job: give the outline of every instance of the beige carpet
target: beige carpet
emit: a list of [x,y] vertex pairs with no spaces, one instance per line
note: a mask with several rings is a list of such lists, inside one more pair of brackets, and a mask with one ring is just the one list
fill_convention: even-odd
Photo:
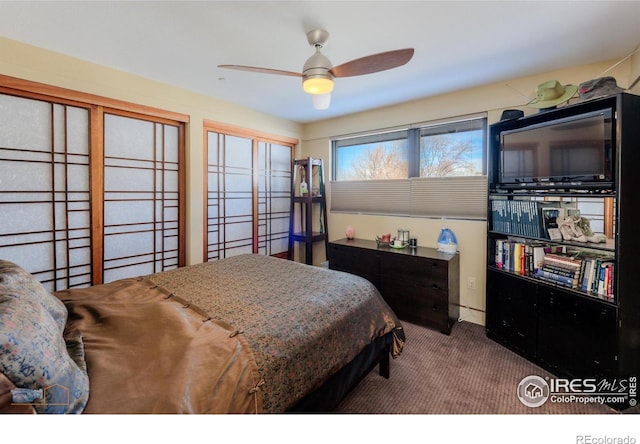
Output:
[[[472,323],[462,322],[454,326],[450,337],[433,330],[403,322],[407,338],[403,354],[391,362],[391,376],[389,380],[380,377],[376,369],[359,384],[336,409],[336,413],[391,414],[584,414],[619,413],[605,405],[573,403],[554,403],[549,401],[537,408],[526,407],[517,396],[517,386],[523,378],[532,375],[552,377],[548,372],[487,338],[483,327]],[[640,413],[637,405],[624,413]]]

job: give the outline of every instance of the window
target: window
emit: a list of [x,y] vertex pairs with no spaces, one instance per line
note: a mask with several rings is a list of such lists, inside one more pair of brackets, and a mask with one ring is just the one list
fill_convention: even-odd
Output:
[[403,130],[335,140],[333,144],[333,180],[339,181],[350,180],[369,180],[402,179],[414,177],[480,176],[486,173],[486,118],[475,118],[473,119],[424,126]]
[[419,177],[473,176],[486,175],[486,118],[430,126],[419,129],[419,156],[420,162]]
[[408,177],[408,130],[360,137],[334,141],[334,180],[403,179]]
[[333,152],[331,194],[331,211],[423,217],[445,217],[467,219],[486,219],[486,197],[487,193],[486,162],[487,121],[485,117],[475,117],[456,121],[418,126],[400,130],[333,140]]

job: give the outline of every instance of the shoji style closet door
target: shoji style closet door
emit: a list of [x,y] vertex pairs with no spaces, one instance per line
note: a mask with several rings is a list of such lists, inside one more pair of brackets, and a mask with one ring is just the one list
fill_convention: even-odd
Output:
[[298,142],[291,139],[280,141],[269,141],[257,134],[240,130],[210,126],[205,123],[206,165],[206,205],[205,262],[245,253],[257,253],[269,255],[286,254],[288,246],[288,229],[290,205],[291,172],[294,146]]
[[292,147],[264,142],[258,142],[258,253],[268,255],[286,254],[288,250],[289,218],[290,208]]
[[99,284],[121,278],[148,274],[185,265],[184,122],[188,121],[188,116],[4,76],[0,75],[0,258],[17,263],[38,278],[49,291]]
[[126,277],[148,274],[179,267],[179,198],[180,188],[179,165],[179,128],[173,125],[113,114],[104,114],[104,194],[103,281],[108,282]]
[[251,139],[228,135],[208,132],[208,154],[209,158],[207,175],[208,189],[207,198],[208,202],[207,241],[207,260],[217,259],[253,252],[253,145]]
[[90,285],[92,281],[91,256],[90,174],[89,109],[10,95],[0,93],[0,258],[17,263],[34,274],[49,291],[76,286]]

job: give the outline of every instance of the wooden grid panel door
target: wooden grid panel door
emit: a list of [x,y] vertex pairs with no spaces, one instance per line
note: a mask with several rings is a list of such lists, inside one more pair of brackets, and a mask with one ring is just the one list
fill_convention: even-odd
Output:
[[[0,258],[15,262],[34,275],[49,291],[87,286],[183,266],[185,261],[185,231],[184,116],[112,100],[0,76]],[[79,100],[85,98],[124,108],[109,107]],[[4,83],[16,84],[20,89],[8,87]],[[60,97],[50,96],[51,91],[61,93]]]
[[104,186],[103,281],[110,282],[122,278],[153,273],[179,267],[180,189],[179,161],[180,157],[179,126],[114,114],[104,114]]
[[288,245],[291,176],[294,147],[297,141],[268,139],[252,132],[246,132],[236,129],[209,127],[205,124],[205,157],[206,200],[204,261],[210,261],[247,253],[254,253],[286,257]]
[[237,136],[208,132],[207,187],[207,237],[206,260],[214,260],[253,252],[253,144],[251,139]]
[[275,143],[258,142],[258,188],[257,192],[258,204],[258,254],[286,257],[288,250],[289,220],[291,193],[291,179],[292,173],[291,166],[292,148],[288,146]]
[[0,257],[18,264],[32,273],[50,291],[65,288],[92,285],[91,253],[90,164],[89,109],[0,93]]

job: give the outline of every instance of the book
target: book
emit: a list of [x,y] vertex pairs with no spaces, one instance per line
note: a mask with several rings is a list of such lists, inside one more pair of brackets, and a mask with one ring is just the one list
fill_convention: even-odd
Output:
[[600,263],[599,259],[594,258],[593,261],[588,278],[587,283],[586,291],[589,293],[594,293],[594,289],[597,282],[596,274],[597,274],[599,269]]
[[608,265],[607,263],[607,271],[608,279],[607,284],[606,295],[608,300],[613,301],[614,297],[613,296],[613,275],[614,267],[613,263],[609,263]]
[[547,235],[541,233],[541,226],[538,206],[538,202],[527,200],[519,200],[493,199],[491,202],[491,212],[492,230],[510,234],[533,237],[547,237]]
[[612,285],[611,278],[612,280],[613,263],[608,260],[604,260],[600,262],[600,267],[598,271],[598,280],[597,285],[594,292],[605,299],[610,299],[612,294]]
[[533,275],[544,280],[550,281],[562,284],[571,288],[577,288],[579,280],[577,278],[566,276],[560,275],[556,273],[551,271],[547,271],[543,269],[540,269]]
[[560,215],[560,209],[556,207],[545,206],[540,208],[542,231],[543,234],[550,239],[555,240],[562,240],[561,233],[558,239],[559,228],[557,220]]
[[532,272],[534,272],[538,269],[543,266],[543,260],[545,256],[545,247],[541,245],[534,245],[532,255]]
[[589,280],[590,276],[593,271],[593,269],[595,262],[595,258],[587,258],[583,261],[584,265],[582,275],[581,289],[585,292],[589,291]]
[[543,260],[543,264],[555,265],[556,266],[573,270],[580,269],[581,265],[581,259],[574,259],[568,256],[553,253],[549,253],[545,255]]
[[556,266],[557,265],[552,265],[546,264],[538,269],[553,273],[563,276],[574,278],[578,278],[580,275],[581,269],[573,270]]
[[522,261],[523,253],[522,248],[522,244],[520,243],[514,243],[514,262],[513,271],[517,274],[521,274]]
[[498,269],[502,269],[503,267],[503,248],[504,240],[498,238],[495,242],[495,264]]

